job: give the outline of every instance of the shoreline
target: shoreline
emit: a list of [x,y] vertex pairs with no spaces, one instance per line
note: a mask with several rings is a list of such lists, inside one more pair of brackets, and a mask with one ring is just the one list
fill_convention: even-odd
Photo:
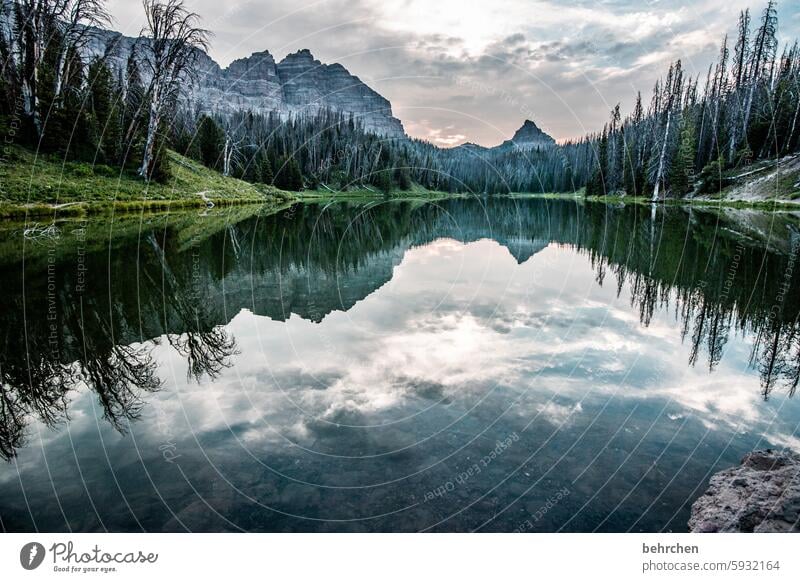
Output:
[[166,199],[121,200],[56,203],[36,202],[27,204],[0,202],[0,220],[15,221],[22,219],[51,217],[55,219],[83,218],[115,214],[156,214],[187,210],[211,210],[218,208],[253,205],[273,208],[277,210],[300,201],[296,199],[283,200],[244,198],[215,198],[212,205],[200,198],[172,198]]
[[[292,198],[282,200],[246,197],[238,198],[217,197],[208,201],[199,197],[195,198],[179,197],[135,200],[71,201],[62,203],[42,202],[21,203],[0,201],[0,220],[18,220],[28,218],[74,218],[112,214],[161,213],[184,210],[253,205],[281,208],[296,203],[364,201],[408,201],[433,202],[441,200],[476,197],[484,197],[475,194],[463,193],[397,191],[385,194],[364,191],[335,193],[301,192],[290,192]],[[635,204],[645,206],[651,205],[679,207],[695,207],[703,209],[724,209],[747,210],[770,213],[800,212],[800,202],[777,199],[753,201],[697,198],[693,199],[668,199],[655,202],[642,197],[614,196],[586,196],[567,193],[510,193],[487,195],[486,198],[561,200],[579,203],[601,203],[615,205]]]
[[613,195],[605,196],[587,196],[564,193],[512,193],[503,196],[518,198],[530,198],[557,199],[581,202],[591,202],[611,204],[634,204],[646,206],[653,205],[662,206],[712,208],[749,209],[767,212],[800,211],[800,201],[787,200],[779,198],[763,200],[734,200],[703,198],[688,198],[682,199],[672,198],[664,199],[654,202],[646,197],[634,197]]

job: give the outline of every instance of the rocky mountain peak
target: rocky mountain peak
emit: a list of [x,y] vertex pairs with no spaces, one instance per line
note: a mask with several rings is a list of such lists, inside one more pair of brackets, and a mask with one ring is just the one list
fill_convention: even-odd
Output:
[[515,146],[519,148],[527,149],[535,147],[547,147],[555,145],[555,140],[550,136],[544,132],[530,119],[526,119],[521,127],[515,133],[511,140],[507,144]]
[[[187,99],[192,106],[208,113],[226,116],[243,111],[251,111],[264,114],[275,113],[282,117],[313,115],[325,109],[351,115],[360,122],[366,131],[385,137],[402,138],[405,134],[402,124],[393,114],[390,102],[339,64],[328,65],[316,60],[310,50],[305,48],[287,55],[279,63],[267,49],[236,60],[224,69],[205,52],[198,51],[198,82],[191,90]],[[132,53],[137,40],[109,30],[93,29],[93,33],[86,49],[87,60],[98,55],[106,57],[111,67],[124,72],[128,58]]]
[[265,79],[276,76],[276,66],[274,58],[268,51],[264,51],[254,53],[248,57],[238,59],[232,62],[225,71],[228,77],[235,78],[239,80],[252,80]]
[[313,55],[309,49],[304,48],[292,53],[288,54],[281,62],[290,61],[301,61],[314,62],[315,60]]

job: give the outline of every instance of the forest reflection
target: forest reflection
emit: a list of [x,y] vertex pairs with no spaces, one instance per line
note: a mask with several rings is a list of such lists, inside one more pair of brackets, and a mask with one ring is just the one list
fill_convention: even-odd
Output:
[[121,433],[139,417],[149,395],[165,387],[153,349],[167,344],[186,361],[189,380],[210,382],[236,363],[237,343],[225,325],[243,309],[283,322],[292,314],[317,323],[334,310],[346,311],[389,281],[407,250],[446,237],[466,243],[489,238],[504,246],[520,264],[550,244],[567,245],[590,259],[599,286],[613,273],[618,295],[628,291],[642,325],[648,326],[657,310],[670,310],[680,322],[681,336],[691,347],[687,365],[705,365],[712,371],[723,358],[730,335],[740,333],[751,342],[750,364],[759,371],[763,398],[780,389],[793,396],[800,380],[800,284],[796,264],[800,248],[798,221],[789,214],[731,213],[633,205],[617,206],[536,199],[452,199],[436,203],[386,202],[299,205],[277,214],[225,215],[204,229],[203,218],[154,218],[113,228],[118,234],[107,238],[108,226],[96,224],[96,239],[71,240],[66,226],[60,239],[38,246],[4,246],[0,264],[4,348],[0,356],[0,456],[10,460],[26,442],[26,427],[35,419],[52,428],[68,421],[70,392],[84,388],[94,392],[108,422]]

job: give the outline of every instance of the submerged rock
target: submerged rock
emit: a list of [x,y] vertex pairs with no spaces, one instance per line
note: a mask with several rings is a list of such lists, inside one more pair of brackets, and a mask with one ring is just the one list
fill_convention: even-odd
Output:
[[791,452],[768,450],[749,452],[743,459],[740,466],[721,471],[712,476],[707,491],[692,506],[689,528],[691,532],[775,532],[800,531],[800,456]]

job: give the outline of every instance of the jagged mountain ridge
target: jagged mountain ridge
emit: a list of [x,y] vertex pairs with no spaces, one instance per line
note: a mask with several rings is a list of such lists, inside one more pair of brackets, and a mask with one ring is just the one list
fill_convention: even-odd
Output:
[[[285,117],[311,115],[326,109],[353,115],[367,131],[382,136],[394,138],[406,137],[402,122],[393,115],[391,102],[368,86],[339,63],[325,64],[315,59],[307,48],[288,55],[278,63],[267,49],[236,60],[224,69],[204,51],[200,51],[198,57],[199,76],[197,85],[190,90],[187,98],[190,105],[204,112],[225,116],[242,111],[250,111],[266,114],[273,112]],[[126,63],[136,44],[142,40],[104,29],[95,29],[87,49],[87,57],[104,56],[115,70],[125,71]],[[456,147],[483,150],[506,148],[529,149],[554,146],[556,141],[530,120],[526,120],[512,138],[493,148],[468,143]]]
[[[353,115],[367,132],[390,138],[405,138],[406,134],[401,121],[393,115],[391,102],[371,88],[339,63],[325,64],[316,59],[308,49],[302,49],[288,55],[278,62],[267,49],[236,60],[224,69],[204,51],[198,51],[198,82],[187,93],[188,105],[203,112],[224,116],[243,111],[251,111],[264,114],[276,113],[284,117],[314,115],[324,109]],[[95,29],[86,50],[88,57],[103,56],[120,74],[126,70],[126,64],[137,43],[147,40],[125,36],[118,32],[102,29]],[[512,148],[526,150],[551,147],[557,142],[530,120],[526,120],[511,139],[491,148],[472,143],[465,143],[452,149],[470,149],[474,151],[502,150]]]
[[341,64],[324,64],[314,58],[307,48],[285,56],[279,63],[267,50],[233,61],[225,70],[208,56],[199,85],[193,92],[198,103],[213,112],[223,114],[245,109],[265,113],[272,111],[297,115],[314,114],[324,109],[353,114],[363,125],[366,130],[383,136],[397,138],[406,136],[402,124],[392,113],[391,103],[352,74]]
[[[204,112],[226,116],[242,110],[266,114],[274,112],[284,117],[313,115],[324,109],[353,115],[362,125],[365,131],[386,137],[403,138],[405,134],[401,121],[393,116],[390,102],[353,75],[342,64],[324,64],[314,58],[309,49],[302,49],[287,56],[278,63],[268,51],[257,52],[247,57],[235,60],[224,69],[206,53],[200,50],[198,57],[198,83],[187,93],[188,104]],[[87,57],[104,56],[115,70],[124,71],[128,59],[139,39],[125,36],[117,32],[97,29],[87,48]]]

